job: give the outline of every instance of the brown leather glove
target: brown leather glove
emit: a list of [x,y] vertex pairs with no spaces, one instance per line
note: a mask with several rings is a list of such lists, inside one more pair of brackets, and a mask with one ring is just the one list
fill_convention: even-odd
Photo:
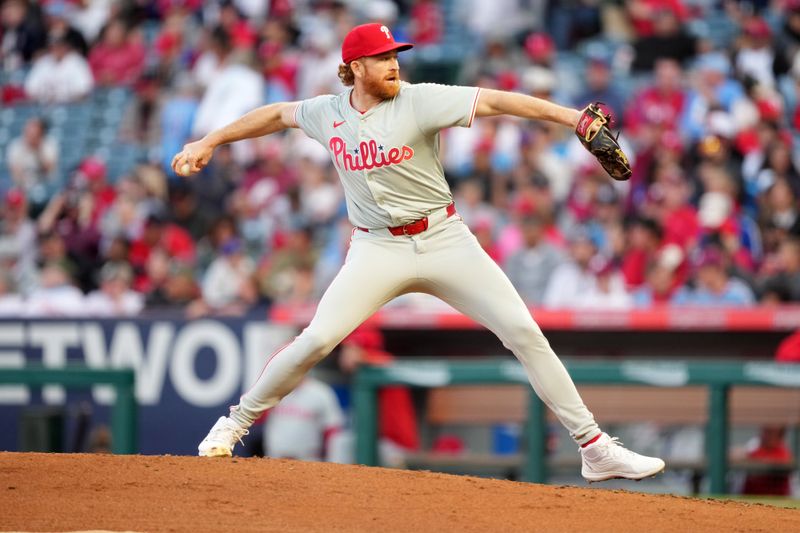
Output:
[[613,178],[620,181],[628,180],[632,173],[628,158],[622,150],[617,140],[612,134],[608,126],[610,115],[605,114],[595,102],[584,108],[575,131],[585,148],[596,157],[607,173]]

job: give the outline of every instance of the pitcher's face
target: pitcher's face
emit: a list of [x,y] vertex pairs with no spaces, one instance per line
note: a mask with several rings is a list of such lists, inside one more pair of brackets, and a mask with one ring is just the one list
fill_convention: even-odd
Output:
[[395,97],[398,93],[400,89],[400,84],[399,65],[397,57],[397,51],[391,51],[386,53],[376,56],[362,58],[357,61],[363,65],[363,76],[358,79],[367,93],[381,99],[387,99]]

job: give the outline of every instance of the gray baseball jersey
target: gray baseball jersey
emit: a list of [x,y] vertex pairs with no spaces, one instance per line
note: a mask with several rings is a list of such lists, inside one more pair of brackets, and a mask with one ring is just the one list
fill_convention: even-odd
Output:
[[302,101],[295,110],[295,123],[309,136],[327,147],[343,184],[350,221],[355,226],[372,229],[403,225],[422,218],[452,202],[452,195],[446,182],[438,155],[440,130],[454,126],[470,127],[475,113],[479,88],[428,84],[411,84],[403,82],[397,96],[381,103],[362,114],[350,104],[351,89],[336,95],[324,95]]
[[322,456],[326,434],[332,431],[341,429],[344,424],[344,415],[334,391],[329,385],[314,378],[305,379],[272,410],[266,422],[263,440],[267,454],[272,457],[287,457],[305,460],[323,460],[327,458]]

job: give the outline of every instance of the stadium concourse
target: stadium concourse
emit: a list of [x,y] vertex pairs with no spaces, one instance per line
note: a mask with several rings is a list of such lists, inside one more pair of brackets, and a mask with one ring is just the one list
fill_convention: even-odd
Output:
[[797,531],[800,527],[799,511],[760,505],[568,487],[552,487],[462,476],[283,460],[217,459],[174,457],[0,453],[0,506],[0,530],[73,531],[100,530],[125,531],[249,531],[268,532],[321,531],[441,531],[447,529],[472,532],[561,531],[635,532],[700,531]]

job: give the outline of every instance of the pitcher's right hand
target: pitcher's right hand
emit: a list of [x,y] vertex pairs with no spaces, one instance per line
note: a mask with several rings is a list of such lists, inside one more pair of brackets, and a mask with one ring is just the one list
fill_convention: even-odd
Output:
[[[203,169],[210,161],[213,155],[214,147],[202,139],[201,140],[186,144],[180,153],[175,155],[171,165],[174,172],[179,175],[183,176],[193,174]],[[183,166],[188,164],[188,168]],[[188,173],[184,172],[188,169]]]

